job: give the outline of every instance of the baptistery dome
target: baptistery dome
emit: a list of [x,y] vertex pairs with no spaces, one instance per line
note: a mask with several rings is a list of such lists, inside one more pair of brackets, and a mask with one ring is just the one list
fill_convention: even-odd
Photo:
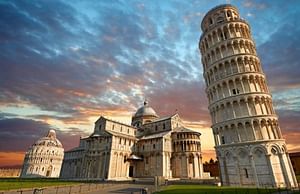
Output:
[[60,141],[56,138],[56,134],[54,130],[49,130],[48,134],[44,137],[43,137],[38,140],[30,147],[26,153],[21,174],[21,178],[42,177],[59,177],[60,172],[64,154],[64,150],[62,145]]
[[62,148],[62,144],[61,143],[56,137],[56,132],[52,129],[48,132],[47,136],[41,138],[32,145],[35,146],[42,146],[44,145],[49,146],[58,147]]

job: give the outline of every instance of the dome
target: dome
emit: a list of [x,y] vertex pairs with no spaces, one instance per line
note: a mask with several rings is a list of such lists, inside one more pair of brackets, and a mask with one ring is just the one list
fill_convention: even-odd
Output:
[[38,142],[37,140],[33,146],[48,146],[52,147],[50,146],[57,147],[62,147],[62,146],[61,142],[57,139],[56,138],[56,134],[55,130],[51,129],[48,133],[46,137],[43,137],[38,140]]
[[136,117],[145,116],[151,116],[158,117],[158,116],[152,107],[149,106],[147,101],[145,101],[144,104],[144,106],[140,107],[137,111],[134,116]]

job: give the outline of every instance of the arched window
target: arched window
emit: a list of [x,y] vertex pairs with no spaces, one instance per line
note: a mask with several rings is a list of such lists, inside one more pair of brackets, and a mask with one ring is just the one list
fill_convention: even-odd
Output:
[[246,168],[244,168],[245,176],[247,178],[249,178],[248,172]]

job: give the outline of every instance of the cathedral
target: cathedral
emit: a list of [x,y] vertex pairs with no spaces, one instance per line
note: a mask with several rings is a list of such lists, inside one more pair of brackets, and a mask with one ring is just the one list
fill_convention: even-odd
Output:
[[146,100],[143,106],[139,108],[132,118],[131,125],[124,124],[101,116],[96,122],[93,133],[87,137],[81,138],[79,146],[65,153],[60,177],[64,179],[83,179],[106,180],[126,180],[132,177],[145,177],[161,176],[167,178],[194,179],[209,178],[208,174],[203,172],[201,151],[200,132],[185,128],[178,114],[160,118]]

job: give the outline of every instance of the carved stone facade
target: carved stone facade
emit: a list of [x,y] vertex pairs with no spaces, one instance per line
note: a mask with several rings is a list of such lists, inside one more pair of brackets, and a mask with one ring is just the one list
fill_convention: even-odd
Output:
[[33,144],[26,153],[21,173],[21,178],[27,178],[44,177],[55,178],[59,177],[63,159],[64,155],[64,150],[60,141],[56,138],[56,134],[54,130],[50,130],[45,138],[43,137]]
[[66,151],[61,174],[61,178],[68,179],[92,179],[123,180],[132,177],[145,177],[162,176],[166,178],[193,178],[198,179],[208,175],[203,173],[201,152],[200,133],[184,127],[181,120],[177,114],[160,119],[153,109],[145,102],[143,106],[137,110],[132,119],[132,125],[125,124],[102,117],[100,117],[95,123],[94,133],[85,138],[81,138],[79,147]]
[[213,8],[204,16],[201,26],[203,33],[200,39],[199,48],[202,55],[203,73],[207,87],[206,90],[209,102],[209,109],[212,121],[212,126],[216,147],[217,156],[220,164],[221,180],[224,185],[243,185],[285,187],[293,187],[297,185],[296,179],[287,151],[285,142],[282,137],[278,122],[278,118],[274,110],[272,103],[272,98],[265,80],[265,75],[262,70],[260,62],[256,52],[255,44],[251,37],[250,26],[246,21],[240,18],[237,8],[231,5],[223,5]]

